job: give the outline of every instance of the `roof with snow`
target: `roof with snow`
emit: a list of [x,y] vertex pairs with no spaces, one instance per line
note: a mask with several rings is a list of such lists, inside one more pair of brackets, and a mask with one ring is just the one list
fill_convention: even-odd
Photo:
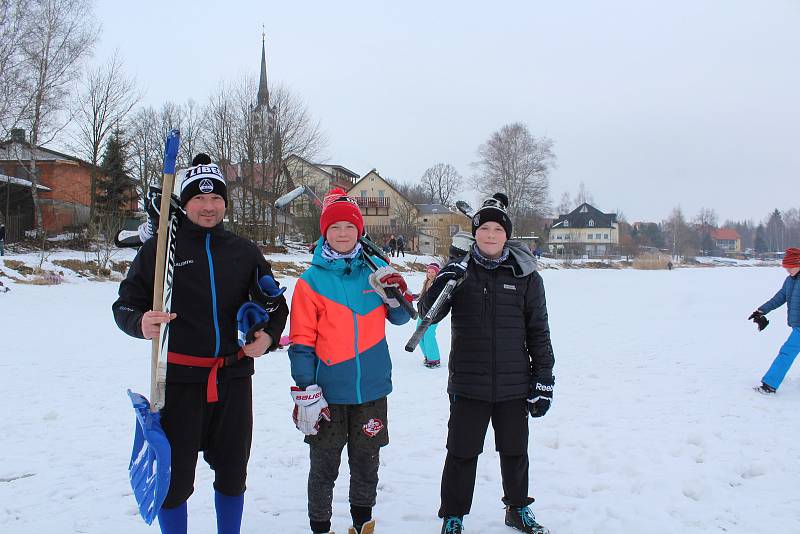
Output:
[[34,155],[37,161],[45,162],[66,161],[74,162],[91,167],[92,164],[77,157],[39,146],[34,149],[30,143],[11,140],[0,142],[0,161],[19,161],[24,162],[32,160]]
[[414,204],[418,210],[420,215],[429,215],[445,213],[448,214],[454,213],[458,213],[453,210],[442,204]]
[[[7,183],[27,187],[31,187],[32,183],[30,180],[15,177],[11,177],[1,174],[0,175],[0,183]],[[37,183],[37,189],[44,191],[51,191],[51,188],[45,186]]]
[[604,213],[587,203],[583,203],[574,210],[568,214],[560,214],[557,220],[552,226],[552,228],[612,228],[617,221],[617,213]]

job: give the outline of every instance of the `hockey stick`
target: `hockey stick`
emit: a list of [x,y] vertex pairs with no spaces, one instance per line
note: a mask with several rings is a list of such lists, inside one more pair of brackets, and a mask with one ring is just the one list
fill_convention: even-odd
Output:
[[[451,279],[446,284],[442,291],[436,299],[417,327],[414,333],[405,346],[405,350],[412,353],[418,345],[443,305],[449,300],[453,291],[461,280]],[[461,261],[456,265],[465,272],[466,271],[470,255],[468,252]]]
[[456,202],[456,208],[462,213],[468,217],[472,218],[474,214],[472,208],[466,201],[460,200]]
[[[161,324],[160,336],[153,339],[151,353],[151,403],[142,395],[128,390],[136,415],[136,428],[129,469],[129,476],[140,514],[147,524],[151,524],[156,517],[166,496],[170,483],[171,455],[170,444],[160,424],[160,409],[164,403],[166,364],[159,361],[161,344],[166,344],[165,324]],[[162,312],[165,302],[165,284],[169,284],[166,304],[171,303],[172,268],[174,264],[174,238],[168,245],[168,232],[174,236],[175,225],[167,221],[169,214],[169,195],[162,195],[159,230],[157,239],[155,275],[153,294],[153,310]],[[174,183],[175,162],[179,145],[179,132],[173,129],[167,138],[165,149],[163,186],[165,191],[172,191]],[[171,261],[167,262],[168,248],[171,248]]]
[[[450,298],[452,293],[459,281],[451,278],[446,284],[444,288],[425,315],[416,329],[414,333],[405,346],[405,350],[409,352],[413,352],[420,342],[425,333],[432,323],[433,319],[439,312],[441,308]],[[472,218],[473,211],[469,204],[462,200],[458,200],[456,204],[457,209],[466,216]],[[470,256],[469,250],[466,250],[464,256],[458,264],[455,264],[465,272],[467,267]]]

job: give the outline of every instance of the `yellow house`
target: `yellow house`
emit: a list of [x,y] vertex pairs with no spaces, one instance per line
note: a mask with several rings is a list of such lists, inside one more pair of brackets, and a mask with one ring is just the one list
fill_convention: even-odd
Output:
[[[379,175],[377,169],[373,169],[353,184],[348,191],[348,195],[356,199],[364,217],[366,230],[375,242],[382,244],[391,235],[404,235],[407,242],[415,241],[417,233],[416,225],[419,213],[417,207]],[[415,243],[409,243],[408,249],[415,248]]]
[[617,253],[619,241],[619,231],[615,213],[604,213],[584,202],[569,214],[560,214],[558,218],[550,228],[548,243],[550,251],[557,254],[574,254],[594,256],[603,256]]
[[[304,185],[311,189],[321,200],[330,189],[336,187],[348,191],[358,179],[358,174],[340,165],[313,163],[297,155],[292,154],[285,159],[285,164],[294,187]],[[319,217],[319,209],[315,210],[311,207],[313,203],[307,196],[302,196],[291,204],[291,212],[294,217]]]
[[420,253],[447,257],[453,234],[461,230],[469,230],[471,226],[470,218],[441,204],[416,204],[419,213],[417,221],[418,231],[418,248]]

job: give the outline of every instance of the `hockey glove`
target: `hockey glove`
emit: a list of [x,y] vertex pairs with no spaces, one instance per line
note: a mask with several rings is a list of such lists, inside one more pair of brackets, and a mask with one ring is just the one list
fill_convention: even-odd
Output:
[[271,274],[266,274],[258,278],[258,273],[256,270],[249,292],[250,297],[252,301],[257,303],[268,311],[274,311],[279,303],[278,299],[286,290],[286,288],[282,288]]
[[401,275],[395,269],[390,266],[383,266],[378,269],[369,276],[369,283],[381,299],[391,308],[398,308],[400,304],[397,299],[387,295],[386,288],[392,286],[397,288],[401,294],[405,296],[407,291],[407,284]]
[[755,310],[748,318],[748,320],[752,320],[758,327],[758,331],[762,331],[768,326],[769,322],[767,318],[764,313],[759,310]]
[[292,416],[296,427],[306,435],[317,435],[320,423],[323,419],[331,421],[330,411],[327,403],[323,396],[321,388],[315,384],[303,389],[295,386],[291,387],[291,394],[295,405]]
[[262,330],[268,325],[269,319],[269,314],[263,307],[251,301],[247,301],[239,309],[237,313],[237,341],[240,347],[253,342],[255,339],[255,331]]
[[[148,190],[147,197],[145,202],[148,219],[146,225],[140,226],[139,230],[140,238],[142,238],[142,242],[157,234],[159,225],[160,209],[162,194],[162,188],[151,185]],[[171,195],[169,216],[177,215],[179,224],[185,212],[181,205],[178,197],[174,194]]]
[[551,376],[549,379],[535,379],[531,381],[528,399],[528,405],[529,411],[532,417],[537,418],[545,415],[551,406],[554,386],[554,377]]
[[439,295],[450,280],[456,280],[458,283],[454,289],[456,290],[465,277],[466,271],[464,267],[462,267],[460,263],[454,262],[449,264],[442,268],[434,279],[426,295],[426,301],[433,302]]

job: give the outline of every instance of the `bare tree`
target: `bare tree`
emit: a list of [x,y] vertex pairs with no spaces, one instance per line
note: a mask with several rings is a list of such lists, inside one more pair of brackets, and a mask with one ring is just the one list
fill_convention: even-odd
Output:
[[88,72],[82,83],[82,91],[76,96],[75,117],[77,122],[76,147],[84,158],[91,163],[90,220],[94,219],[97,193],[98,167],[102,150],[113,129],[117,128],[141,98],[134,79],[125,74],[122,59],[116,51],[107,63]]
[[716,228],[718,223],[718,218],[716,213],[713,209],[702,207],[693,220],[694,225],[699,233],[700,243],[700,247],[703,253],[708,254],[716,247],[711,237],[712,230]]
[[203,146],[213,160],[222,163],[230,163],[234,156],[234,124],[236,119],[234,102],[231,94],[231,90],[226,83],[221,82],[216,90],[209,98],[206,108],[206,126],[201,133]]
[[683,256],[687,256],[696,252],[700,245],[698,235],[686,222],[682,209],[679,207],[674,208],[668,220],[662,225],[670,246],[671,246],[673,259],[676,260]]
[[150,183],[157,183],[161,175],[160,170],[161,162],[158,161],[159,151],[163,149],[164,139],[160,137],[159,116],[153,107],[139,108],[129,120],[127,128],[129,143],[131,173],[137,183],[137,191],[140,197],[144,197]]
[[463,178],[451,164],[439,163],[427,169],[421,178],[421,182],[429,199],[434,203],[439,203],[448,206],[452,205],[455,200],[455,196],[461,188],[463,183]]
[[36,146],[49,142],[67,123],[58,120],[65,105],[69,88],[79,75],[81,63],[90,53],[98,35],[99,28],[95,21],[92,6],[89,0],[31,0],[29,8],[29,22],[22,48],[23,68],[30,72],[32,85],[29,89],[32,99],[25,118],[30,134],[31,152],[29,174],[34,205],[37,231],[43,231],[41,208],[37,188],[38,184]]
[[185,104],[179,107],[178,123],[174,127],[180,128],[181,136],[180,150],[182,155],[182,161],[188,166],[194,158],[203,142],[201,126],[204,120],[205,113],[205,109],[192,99],[188,99]]
[[555,166],[556,158],[553,148],[553,141],[546,137],[537,138],[531,135],[526,126],[521,123],[513,123],[504,126],[492,134],[489,139],[478,148],[479,160],[473,164],[476,171],[472,181],[480,192],[487,196],[499,191],[505,192],[510,200],[509,212],[513,220],[525,213],[543,216],[550,212],[549,189],[549,171]]
[[575,198],[575,208],[585,203],[592,205],[594,204],[593,196],[587,189],[584,182],[580,182],[578,192]]
[[26,31],[28,8],[28,0],[0,0],[0,137],[7,138],[11,129],[15,128],[30,104],[30,96],[26,90],[29,80],[27,71],[23,69],[22,44]]
[[569,214],[574,208],[574,205],[569,193],[565,191],[562,195],[558,205],[556,209],[556,216]]

